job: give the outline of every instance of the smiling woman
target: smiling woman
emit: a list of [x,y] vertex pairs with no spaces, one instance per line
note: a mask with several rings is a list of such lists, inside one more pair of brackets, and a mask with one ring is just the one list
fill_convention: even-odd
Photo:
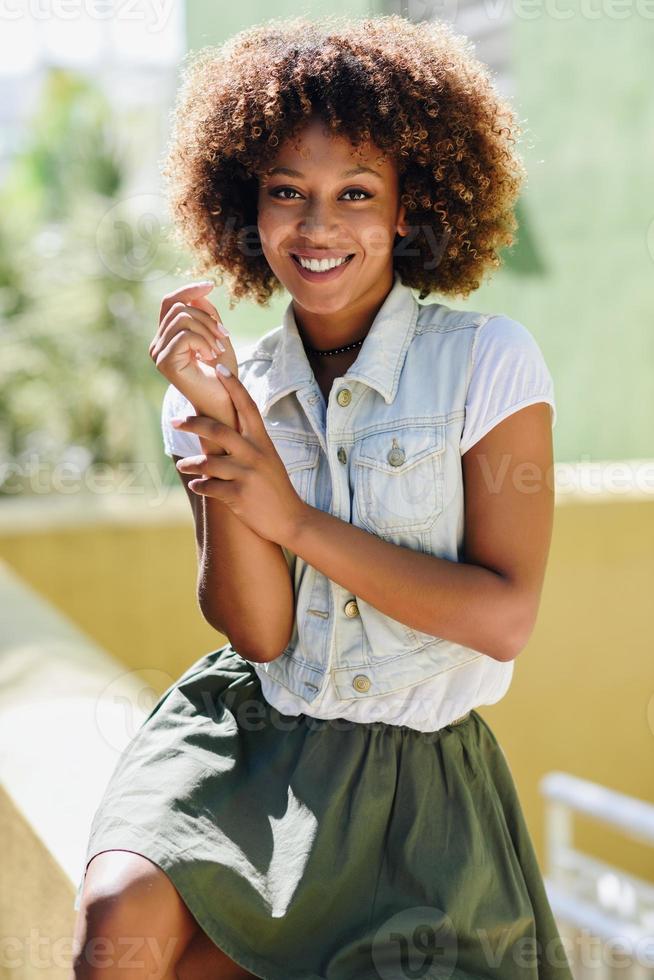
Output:
[[[82,897],[90,938],[132,930],[161,940],[171,928],[189,945],[165,980],[256,975],[268,980],[369,980],[408,974],[511,980],[572,980],[507,760],[477,708],[502,699],[534,623],[545,568],[552,518],[551,378],[527,328],[505,316],[419,303],[412,290],[468,293],[510,238],[520,169],[511,147],[515,122],[462,40],[438,22],[416,25],[393,16],[362,20],[268,22],[201,56],[186,77],[169,164],[174,214],[204,266],[233,276],[233,295],[264,303],[282,287],[292,295],[279,323],[237,356],[225,336],[222,354],[211,349],[219,317],[203,283],[182,287],[165,297],[151,356],[170,383],[161,414],[166,446],[195,501],[201,611],[230,641],[196,660],[161,697],[119,762],[95,817],[86,852],[92,874]],[[133,866],[95,864],[95,854],[114,849],[135,850]],[[512,477],[530,471],[528,491]],[[242,247],[253,229],[258,248]]]

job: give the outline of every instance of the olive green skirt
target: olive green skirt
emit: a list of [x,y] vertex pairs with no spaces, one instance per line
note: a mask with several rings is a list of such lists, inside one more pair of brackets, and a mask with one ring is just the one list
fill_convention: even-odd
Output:
[[165,691],[119,759],[93,820],[84,869],[95,854],[107,849],[131,849],[156,863],[169,877],[203,931],[233,960],[264,980],[401,980],[405,978],[469,980],[573,980],[565,948],[556,926],[509,766],[492,730],[476,711],[432,734],[378,722],[362,723],[281,714],[264,699],[255,668],[228,644],[203,656]]

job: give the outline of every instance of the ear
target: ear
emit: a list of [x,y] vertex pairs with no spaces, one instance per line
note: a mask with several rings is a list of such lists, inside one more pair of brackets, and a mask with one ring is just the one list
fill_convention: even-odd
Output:
[[406,208],[404,204],[402,204],[399,209],[396,226],[397,233],[403,237],[409,233],[409,226],[406,219]]

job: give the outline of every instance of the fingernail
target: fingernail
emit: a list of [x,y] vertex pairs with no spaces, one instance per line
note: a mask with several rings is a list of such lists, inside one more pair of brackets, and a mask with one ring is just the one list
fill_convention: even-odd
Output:
[[185,420],[184,418],[180,418],[176,417],[172,418],[171,416],[170,421],[172,425],[177,426],[183,423]]
[[216,350],[218,354],[223,353],[224,353],[226,349],[220,341],[216,341],[216,343],[214,346],[214,350]]
[[216,371],[219,372],[225,376],[231,376],[231,372],[229,368],[225,365],[221,363],[216,365]]
[[217,328],[223,335],[224,336],[229,337],[230,333],[228,329],[223,325],[221,321],[217,320],[216,324]]

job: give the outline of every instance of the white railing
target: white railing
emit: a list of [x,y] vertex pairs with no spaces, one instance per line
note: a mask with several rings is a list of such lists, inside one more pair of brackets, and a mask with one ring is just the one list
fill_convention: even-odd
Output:
[[575,814],[583,814],[647,846],[654,846],[654,804],[621,793],[564,772],[554,771],[542,778],[538,787],[546,802],[546,868],[545,883],[552,910],[557,920],[575,980],[654,980],[654,884],[582,852],[573,846],[573,819]]

